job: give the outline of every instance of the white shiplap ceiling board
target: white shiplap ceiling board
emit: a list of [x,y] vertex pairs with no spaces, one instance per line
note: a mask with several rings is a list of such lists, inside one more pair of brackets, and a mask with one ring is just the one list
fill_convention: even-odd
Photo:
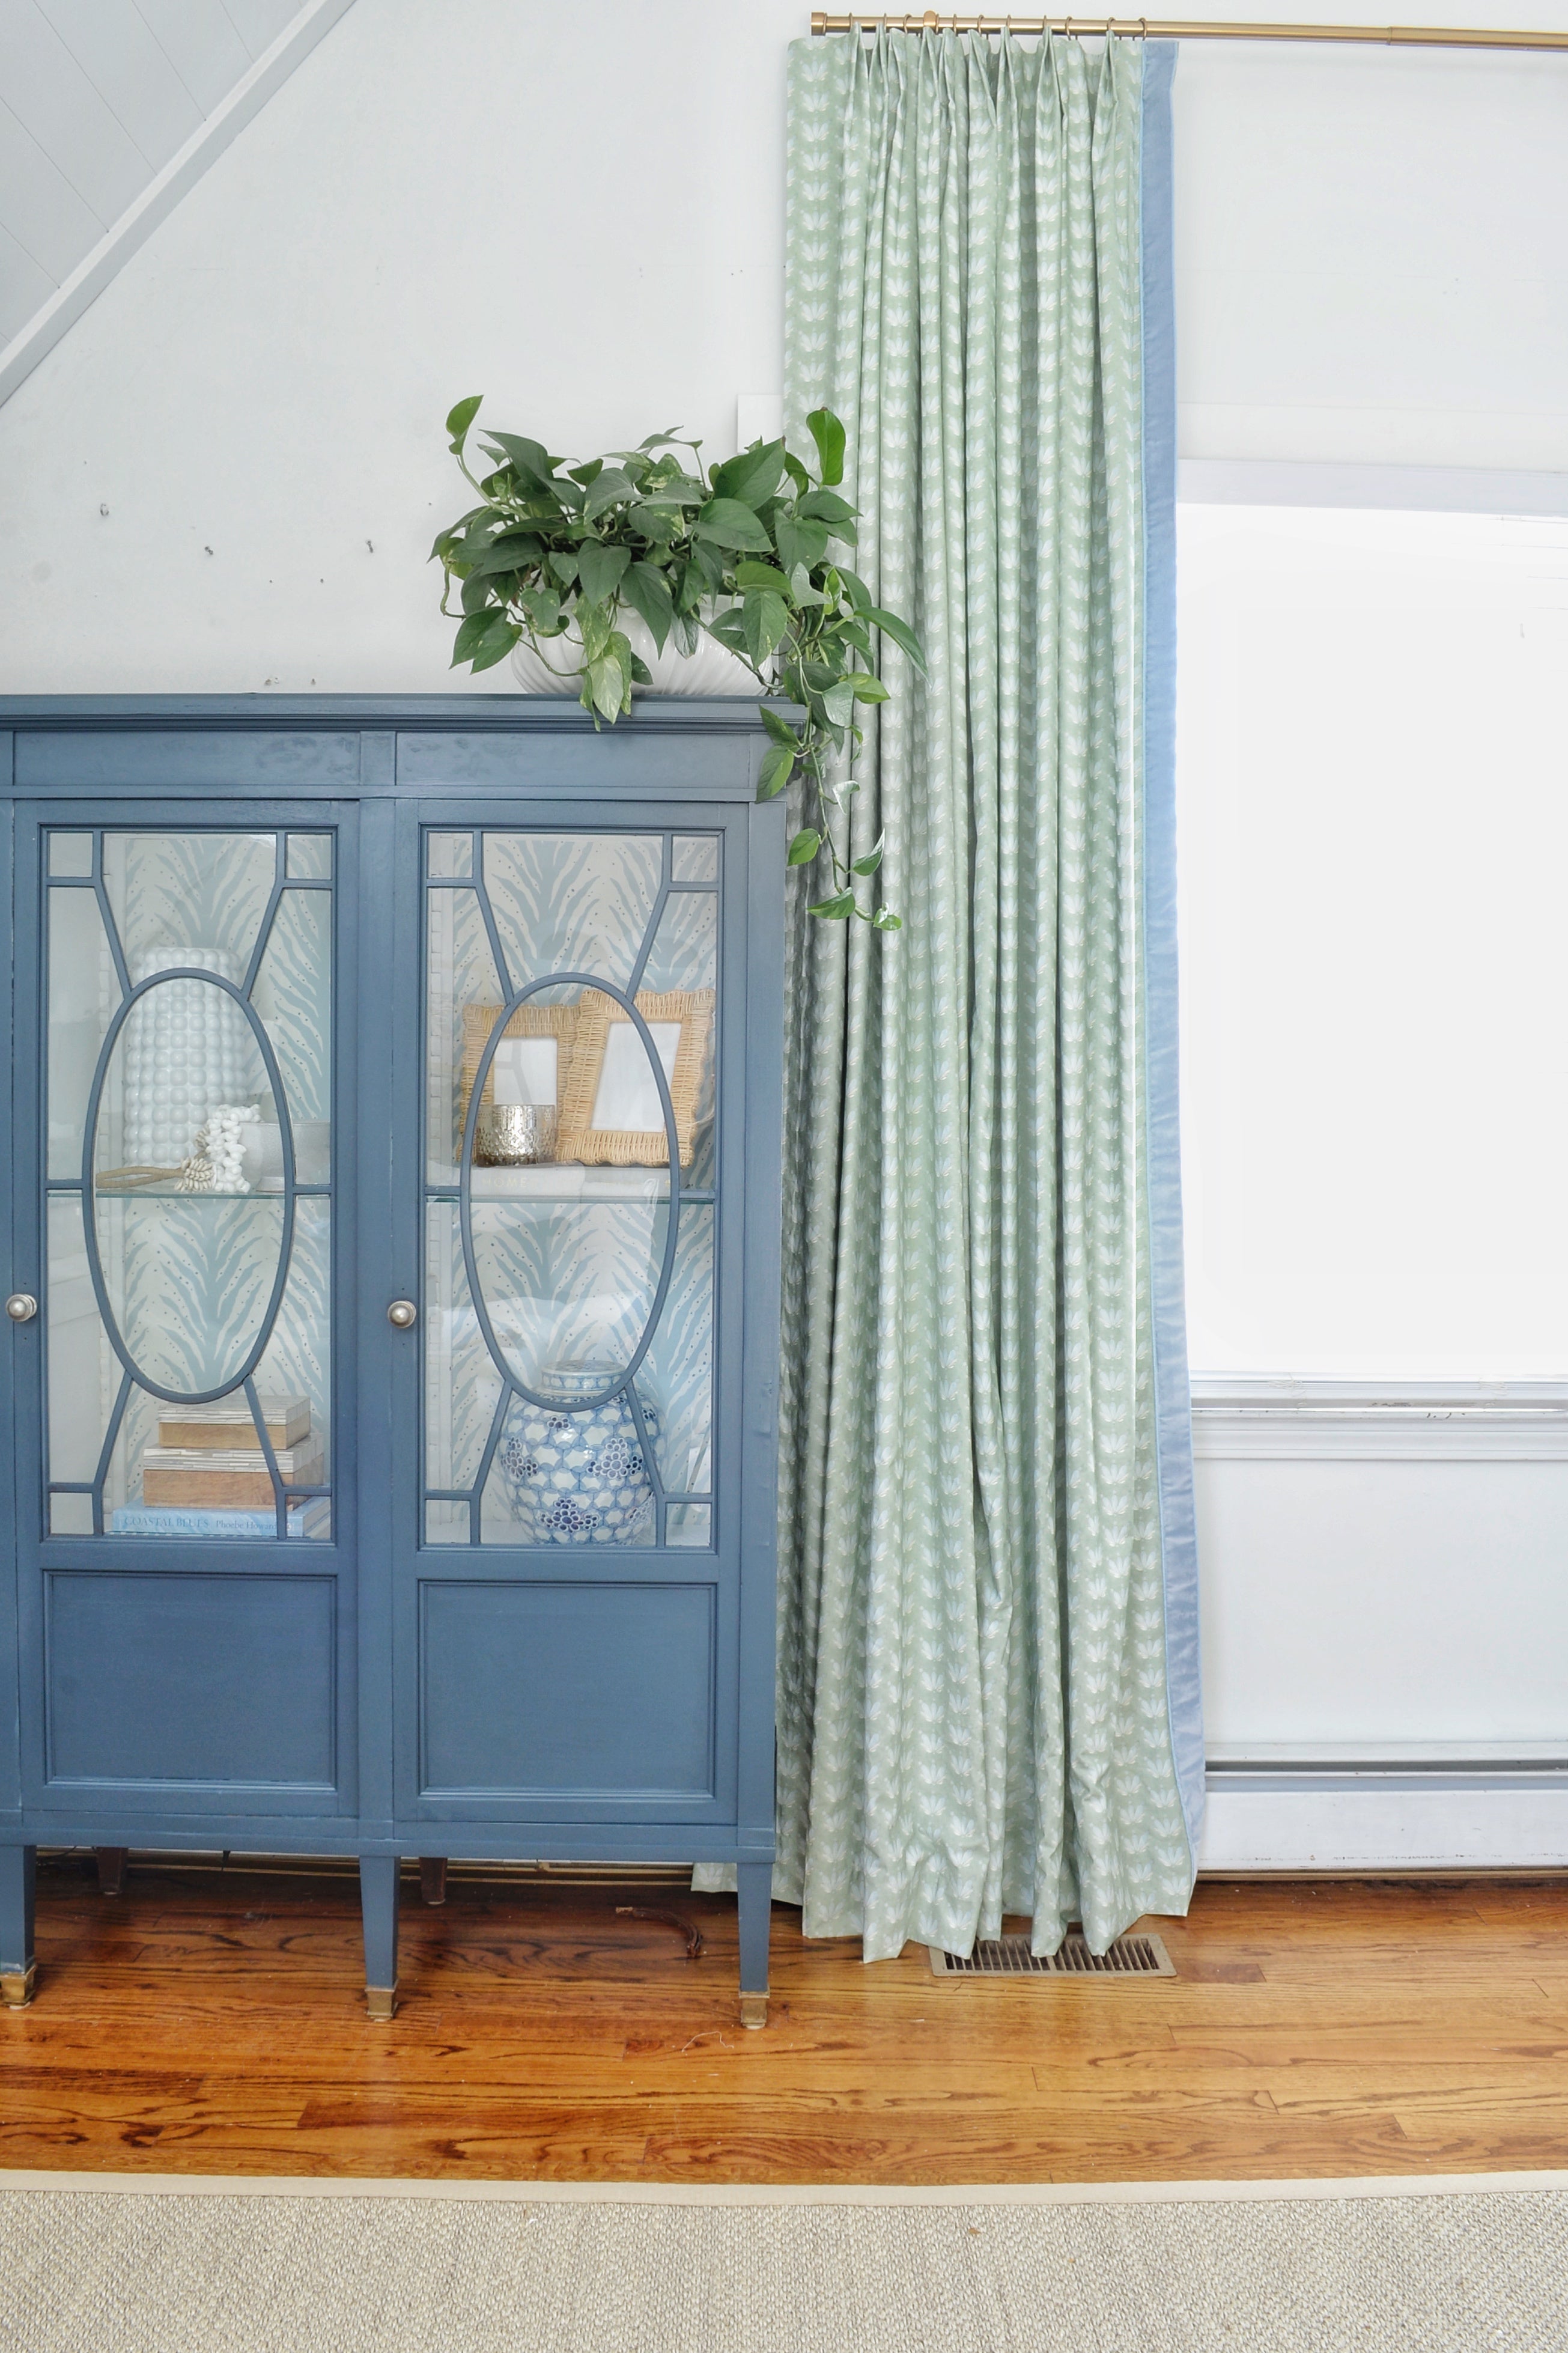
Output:
[[352,3],[346,0],[0,0],[0,401],[4,401]]

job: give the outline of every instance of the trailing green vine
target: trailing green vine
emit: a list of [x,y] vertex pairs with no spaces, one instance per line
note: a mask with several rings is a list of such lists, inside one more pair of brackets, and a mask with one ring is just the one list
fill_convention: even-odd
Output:
[[853,757],[864,739],[855,708],[888,701],[889,691],[873,666],[873,632],[880,632],[920,670],[925,659],[910,625],[875,604],[864,582],[829,551],[854,545],[857,511],[842,496],[845,428],[826,408],[807,417],[818,463],[815,473],[780,440],[755,444],[707,474],[697,441],[655,433],[638,447],[565,469],[535,440],[487,428],[482,447],[492,470],[473,472],[467,445],[483,396],[459,401],[447,419],[450,450],[480,501],[437,536],[431,554],[444,565],[443,613],[458,582],[461,607],[452,660],[478,672],[500,663],[524,637],[535,649],[574,628],[581,642],[581,700],[598,725],[630,712],[633,685],[649,676],[617,619],[626,607],[641,617],[661,653],[668,642],[690,654],[702,629],[748,664],[762,688],[799,707],[798,723],[763,702],[760,714],[771,740],[760,774],[759,798],[773,798],[799,774],[805,786],[805,821],[788,847],[792,866],[826,859],[831,887],[809,910],[827,921],[858,916],[883,932],[900,929],[900,917],[860,895],[882,863],[885,838],[851,860],[837,829],[854,784]]

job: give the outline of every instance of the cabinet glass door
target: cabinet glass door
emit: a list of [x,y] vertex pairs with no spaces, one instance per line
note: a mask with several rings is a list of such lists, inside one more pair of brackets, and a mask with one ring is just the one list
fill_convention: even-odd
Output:
[[711,1546],[714,1524],[714,1324],[721,841],[719,832],[528,830],[504,826],[425,833],[426,1100],[423,1536],[426,1546],[525,1546],[595,1552]]
[[331,1335],[333,834],[325,830],[50,828],[45,837],[46,1535],[329,1540],[332,1532]]

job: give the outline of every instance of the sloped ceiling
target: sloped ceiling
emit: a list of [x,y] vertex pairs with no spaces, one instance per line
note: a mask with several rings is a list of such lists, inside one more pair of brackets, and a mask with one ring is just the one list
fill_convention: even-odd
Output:
[[348,0],[0,0],[0,402],[5,399],[352,3]]

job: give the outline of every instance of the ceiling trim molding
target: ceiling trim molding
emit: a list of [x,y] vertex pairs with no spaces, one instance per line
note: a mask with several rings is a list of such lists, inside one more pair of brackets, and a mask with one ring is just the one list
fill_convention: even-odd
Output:
[[253,64],[213,112],[161,170],[81,262],[0,354],[0,406],[5,402],[112,280],[127,259],[139,248],[353,4],[353,0],[312,0]]

